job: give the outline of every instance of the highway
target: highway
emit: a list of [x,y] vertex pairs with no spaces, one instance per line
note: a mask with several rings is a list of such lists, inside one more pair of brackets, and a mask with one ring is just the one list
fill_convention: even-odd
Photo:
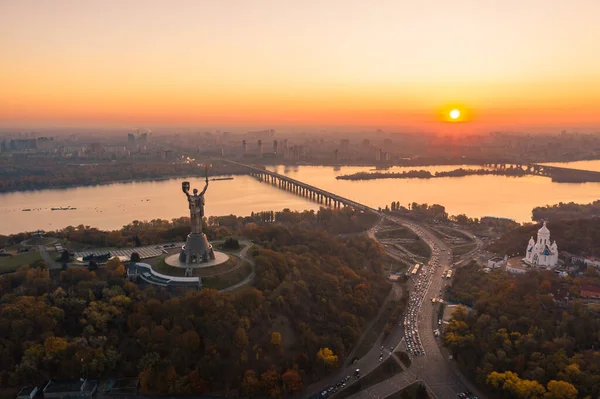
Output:
[[[417,316],[417,327],[424,354],[420,356],[412,356],[412,365],[408,369],[402,364],[404,371],[378,384],[373,385],[350,397],[354,399],[382,399],[409,386],[420,380],[428,389],[431,395],[438,399],[457,398],[458,393],[463,392],[468,388],[472,391],[477,392],[471,385],[455,373],[449,362],[443,355],[432,331],[437,327],[437,312],[431,301],[431,297],[438,297],[444,283],[442,276],[445,271],[449,269],[452,262],[452,255],[449,246],[430,231],[414,222],[395,217],[383,215],[382,221],[388,219],[411,230],[432,247],[432,257],[429,264],[439,263],[439,267],[425,265],[419,275],[424,278],[430,267],[434,269],[428,281]],[[352,376],[355,369],[360,369],[360,374],[364,376],[379,366],[380,346],[384,347],[384,360],[391,355],[390,347],[406,349],[405,333],[402,321],[404,314],[384,342],[379,339],[365,356],[358,360],[356,364],[343,367],[332,376],[309,386],[302,397],[307,398],[343,380],[345,376]],[[375,239],[376,227],[367,232],[368,236]],[[346,384],[351,385],[357,381],[353,377]],[[330,399],[335,399],[335,395],[330,395]],[[465,258],[472,254],[465,254]]]
[[[474,387],[454,372],[454,369],[443,356],[432,330],[438,327],[434,321],[436,317],[436,310],[430,299],[439,295],[444,283],[442,277],[443,273],[450,268],[452,261],[452,255],[449,246],[427,229],[411,221],[391,216],[384,217],[411,230],[431,246],[432,252],[431,264],[435,263],[436,251],[440,266],[435,268],[422,302],[418,312],[417,323],[418,332],[425,355],[412,357],[412,363],[409,369],[387,380],[366,389],[350,397],[354,399],[379,399],[384,398],[407,387],[418,380],[423,382],[433,396],[439,399],[457,398],[458,393],[465,391],[467,388],[477,393]],[[419,273],[427,273],[427,268]]]

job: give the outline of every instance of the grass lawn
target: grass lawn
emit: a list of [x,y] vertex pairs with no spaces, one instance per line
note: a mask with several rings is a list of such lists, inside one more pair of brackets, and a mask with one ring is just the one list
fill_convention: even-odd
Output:
[[409,251],[416,255],[426,258],[430,258],[431,254],[431,250],[427,244],[422,240],[417,240],[411,243],[402,243],[403,248],[404,247]]
[[391,239],[395,238],[402,239],[418,239],[418,236],[409,229],[402,227],[398,227],[400,228],[396,228],[389,230],[383,231],[375,233],[376,238],[381,239]]
[[600,312],[600,303],[588,303],[587,306],[588,310],[596,312]]
[[460,256],[472,251],[477,248],[477,244],[473,242],[473,243],[468,244],[459,246],[452,248],[452,252],[454,256]]
[[62,241],[65,243],[62,247],[67,248],[72,251],[80,251],[92,248],[92,246],[85,244],[77,242],[67,241],[66,242]]
[[[185,269],[183,268],[169,266],[165,261],[165,255],[160,258],[150,263],[154,271],[159,273],[177,277],[185,277]],[[238,258],[232,256],[229,260],[215,267],[215,270],[220,270],[224,271],[233,268],[240,262]],[[202,277],[203,280],[211,277],[205,277],[208,269],[202,269],[198,268],[193,270],[193,276]],[[226,276],[227,272],[223,275]]]
[[468,235],[462,232],[448,227],[440,226],[437,228],[449,236],[451,236],[463,239],[469,242],[473,241],[473,239]]
[[238,283],[245,279],[251,272],[251,267],[248,262],[244,262],[242,267],[225,274],[214,277],[203,277],[202,282],[203,288],[223,289]]
[[215,245],[214,248],[215,250],[227,253],[237,254],[238,253],[246,247],[246,245],[241,243],[239,249],[225,249],[220,247],[221,244],[217,244],[219,245]]
[[152,265],[153,270],[159,273],[172,276],[181,277],[185,276],[185,269],[180,268],[172,267],[166,264],[164,256],[153,264]]
[[391,357],[386,358],[379,366],[366,375],[360,378],[360,379],[341,391],[335,394],[332,398],[339,399],[347,398],[369,387],[377,384],[403,371],[402,367]]
[[38,251],[31,251],[28,252],[8,257],[0,257],[0,274],[15,271],[18,267],[35,263],[37,261],[43,259]]
[[[194,270],[194,276],[201,276],[203,288],[223,289],[240,282],[246,278],[251,272],[251,265],[244,261],[241,267],[240,267],[215,277],[203,277],[200,274],[200,270]],[[183,277],[185,274],[185,269],[181,268],[172,267],[166,264],[163,257],[152,266],[153,270],[159,273],[174,276]],[[225,264],[217,266],[226,268],[229,262],[232,266],[240,260],[232,257]]]

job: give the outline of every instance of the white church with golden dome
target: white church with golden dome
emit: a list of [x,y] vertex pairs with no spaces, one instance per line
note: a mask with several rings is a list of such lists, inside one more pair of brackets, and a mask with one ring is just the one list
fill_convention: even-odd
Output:
[[537,236],[537,240],[536,242],[532,236],[530,239],[526,251],[526,255],[524,261],[531,266],[554,269],[558,263],[558,248],[555,240],[551,245],[550,236],[550,232],[546,225],[545,221],[542,226],[538,231]]

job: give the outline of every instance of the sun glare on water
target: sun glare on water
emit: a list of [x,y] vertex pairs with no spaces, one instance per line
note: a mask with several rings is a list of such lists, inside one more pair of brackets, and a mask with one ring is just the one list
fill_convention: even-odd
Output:
[[458,109],[454,109],[449,112],[449,114],[450,118],[454,120],[458,119],[459,118],[461,114],[459,110]]

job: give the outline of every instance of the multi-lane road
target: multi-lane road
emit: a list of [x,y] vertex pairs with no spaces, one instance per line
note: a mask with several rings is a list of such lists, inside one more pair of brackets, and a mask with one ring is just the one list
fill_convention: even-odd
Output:
[[[423,266],[418,278],[424,288],[420,291],[416,319],[417,335],[420,339],[421,355],[413,356],[410,368],[378,384],[373,385],[350,397],[354,399],[381,399],[401,390],[418,381],[424,383],[433,397],[440,399],[457,398],[459,393],[463,392],[467,389],[476,392],[473,386],[461,376],[455,372],[450,360],[443,355],[433,331],[437,328],[437,311],[430,298],[439,296],[444,285],[443,275],[452,265],[452,255],[450,247],[428,229],[411,221],[391,216],[384,217],[411,230],[429,245],[433,251],[429,264]],[[351,374],[354,368],[360,368],[362,376],[379,366],[380,343],[384,345],[384,357],[390,356],[389,347],[405,346],[404,331],[402,324],[403,316],[384,343],[377,342],[368,354],[359,360],[357,364],[341,371],[336,378]],[[374,230],[370,230],[369,236],[375,239]]]

